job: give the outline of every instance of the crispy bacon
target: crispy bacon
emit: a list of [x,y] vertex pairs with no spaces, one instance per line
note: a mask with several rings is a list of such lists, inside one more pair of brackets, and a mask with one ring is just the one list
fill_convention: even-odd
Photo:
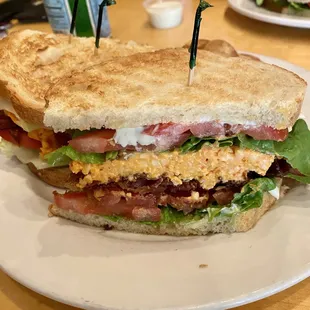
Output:
[[98,189],[110,191],[125,191],[135,193],[144,194],[151,193],[157,196],[163,194],[178,197],[182,196],[189,197],[193,191],[197,192],[201,195],[205,195],[208,191],[202,188],[197,180],[193,180],[186,182],[184,182],[180,185],[174,185],[169,178],[159,178],[155,180],[148,180],[145,175],[141,175],[136,177],[134,181],[129,181],[126,177],[117,182],[111,182],[106,184],[95,185],[93,184],[89,187],[94,190]]
[[184,214],[188,214],[192,212],[193,210],[198,209],[205,208],[207,205],[209,200],[209,196],[210,195],[206,194],[205,195],[201,197],[197,197],[197,200],[194,200],[191,196],[187,197],[185,196],[180,196],[168,195],[160,196],[159,203],[160,205],[165,206],[171,206],[176,209],[183,212]]
[[221,205],[226,205],[230,203],[233,199],[235,192],[231,189],[227,188],[229,189],[225,189],[217,190],[213,195],[213,197],[218,204]]
[[272,164],[268,170],[266,174],[267,177],[284,177],[288,174],[292,174],[296,175],[303,176],[298,170],[294,168],[289,164],[287,163],[285,159],[276,159]]
[[0,113],[0,130],[16,128],[17,126],[11,119],[11,118],[7,116],[3,110],[1,110]]
[[221,205],[226,205],[230,203],[233,198],[235,192],[239,192],[244,184],[243,182],[230,182],[226,184],[217,186],[213,190],[202,190],[198,181],[194,181],[185,182],[181,185],[175,187],[167,178],[161,178],[157,180],[148,180],[141,177],[134,181],[122,180],[117,183],[111,183],[104,185],[96,185],[88,189],[84,192],[69,192],[65,194],[59,194],[54,191],[54,201],[57,206],[65,210],[71,210],[84,215],[88,214],[92,214],[112,216],[121,216],[138,221],[148,221],[155,222],[160,220],[161,212],[158,206],[170,206],[186,214],[190,213],[194,210],[204,208],[211,202],[215,201]]

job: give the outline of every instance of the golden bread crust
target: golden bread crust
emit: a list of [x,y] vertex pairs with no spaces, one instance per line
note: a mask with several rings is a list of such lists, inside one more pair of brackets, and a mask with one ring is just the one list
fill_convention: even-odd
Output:
[[68,167],[64,167],[50,168],[42,169],[38,170],[32,163],[27,164],[27,165],[31,172],[34,174],[44,182],[48,184],[49,185],[60,188],[67,189],[74,191],[79,191],[79,190],[76,186],[76,185],[78,181],[78,177],[74,174],[72,173]]
[[150,51],[155,49],[152,47],[139,45],[133,42],[121,43],[120,41],[111,39],[102,39],[99,52],[97,56],[94,55],[94,38],[80,38],[74,37],[70,45],[68,41],[68,36],[59,34],[49,34],[43,32],[28,30],[14,32],[6,38],[0,41],[0,82],[4,83],[9,92],[15,108],[20,117],[26,121],[35,124],[42,125],[45,102],[44,98],[47,91],[60,77],[70,74],[74,70],[79,70],[86,67],[109,59],[114,57],[130,55],[137,52]]
[[239,57],[224,57],[208,51],[200,50],[198,58],[194,83],[191,87],[187,86],[188,62],[188,53],[186,49],[166,49],[153,52],[141,53],[115,59],[102,63],[60,80],[47,94],[48,105],[44,120],[45,125],[53,127],[57,131],[63,131],[70,128],[85,130],[91,128],[100,128],[104,126],[108,128],[131,128],[154,124],[171,122],[187,124],[208,121],[219,121],[225,123],[260,126],[265,125],[278,129],[283,129],[292,126],[300,111],[306,88],[306,82],[295,74],[279,67]]

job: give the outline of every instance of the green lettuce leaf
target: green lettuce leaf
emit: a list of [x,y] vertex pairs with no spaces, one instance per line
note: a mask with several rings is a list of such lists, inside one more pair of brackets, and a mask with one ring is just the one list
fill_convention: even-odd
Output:
[[234,199],[232,201],[232,205],[235,205],[239,207],[241,212],[243,212],[254,208],[258,208],[262,205],[263,201],[263,197],[264,193],[272,190],[276,188],[276,183],[273,179],[265,178],[258,178],[249,182],[242,188],[241,192],[234,195]]
[[198,151],[204,146],[212,145],[216,142],[218,143],[219,147],[223,147],[230,146],[234,145],[236,139],[234,138],[230,138],[219,140],[218,140],[214,138],[206,137],[207,138],[190,137],[179,149],[181,153],[194,152]]
[[180,148],[180,152],[183,153],[199,151],[201,149],[203,145],[209,145],[213,144],[216,140],[213,138],[206,138],[190,137]]
[[310,132],[308,128],[307,124],[304,120],[300,119],[294,125],[292,130],[289,134],[287,139],[282,142],[274,142],[275,146],[275,153],[280,156],[284,157],[291,166],[296,169],[301,173],[307,176],[310,176]]
[[268,140],[256,140],[248,136],[240,134],[237,136],[240,141],[240,147],[245,148],[252,149],[263,153],[272,154],[285,158],[288,163],[306,177],[290,175],[288,176],[304,183],[309,183],[310,173],[310,132],[308,128],[307,123],[302,119],[298,119],[294,126],[292,130],[285,141],[279,142]]
[[240,134],[239,133],[238,138],[240,142],[240,147],[245,148],[251,149],[262,153],[270,154],[274,154],[275,152],[274,141],[268,140],[256,140],[253,138],[244,134]]
[[184,211],[179,211],[176,209],[170,206],[159,206],[161,209],[161,221],[159,222],[168,224],[171,223],[177,223],[181,222],[194,220],[196,217],[196,219],[200,219],[202,217],[196,215],[195,213],[185,215],[183,212]]
[[297,11],[300,11],[305,9],[309,9],[309,7],[306,3],[302,4],[304,3],[289,2],[291,3],[288,3],[290,7]]
[[214,218],[220,215],[222,210],[224,209],[220,207],[208,207],[207,210],[208,218],[209,222],[211,222],[215,219]]
[[75,139],[76,138],[84,135],[94,131],[97,131],[97,129],[84,130],[82,131],[77,129],[73,131],[72,135],[72,139]]
[[273,0],[274,3],[281,7],[287,7],[289,4],[290,3],[286,0]]
[[117,150],[112,152],[107,152],[103,154],[95,153],[81,153],[77,151],[70,146],[63,146],[55,151],[46,155],[45,158],[50,166],[65,166],[69,164],[71,160],[80,161],[84,163],[95,164],[101,164],[107,160],[112,160],[116,158],[118,154]]
[[225,147],[234,145],[237,142],[235,138],[229,138],[225,139],[216,141],[219,143],[219,147]]
[[291,174],[287,174],[286,177],[289,178],[294,179],[301,183],[308,184],[310,183],[310,176],[302,176],[296,175],[289,173]]
[[262,6],[264,2],[264,0],[256,0],[256,5],[258,6]]

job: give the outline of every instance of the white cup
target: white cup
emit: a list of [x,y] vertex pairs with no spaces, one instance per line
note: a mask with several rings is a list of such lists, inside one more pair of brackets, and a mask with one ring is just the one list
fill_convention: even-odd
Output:
[[182,21],[183,15],[183,0],[146,0],[143,4],[145,8],[149,15],[150,21],[153,27],[160,29],[166,29],[176,27],[180,25]]

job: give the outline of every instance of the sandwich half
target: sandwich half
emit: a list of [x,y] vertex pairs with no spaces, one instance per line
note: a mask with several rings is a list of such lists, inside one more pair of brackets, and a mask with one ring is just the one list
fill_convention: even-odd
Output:
[[69,169],[65,167],[51,169],[44,159],[45,155],[67,143],[69,137],[65,134],[56,134],[50,129],[43,125],[43,118],[45,103],[44,97],[47,91],[59,78],[67,75],[76,70],[81,70],[87,66],[119,56],[124,56],[139,52],[155,50],[151,47],[139,45],[133,42],[124,43],[111,39],[102,39],[98,55],[94,56],[94,38],[73,38],[70,45],[68,41],[68,36],[44,33],[37,31],[27,30],[14,33],[0,41],[0,150],[10,156],[15,155],[24,163],[29,164],[29,168],[41,178],[50,184],[61,187],[72,188],[72,176]]
[[299,117],[307,83],[295,74],[279,67],[237,57],[228,58],[206,51],[200,50],[193,86],[187,86],[188,54],[187,49],[166,49],[158,51],[136,54],[107,61],[60,80],[48,91],[46,98],[47,105],[44,115],[44,124],[56,132],[71,135],[68,144],[48,154],[46,158],[50,165],[67,165],[78,180],[76,187],[80,190],[63,193],[54,192],[54,202],[50,209],[51,214],[63,217],[86,224],[142,233],[180,235],[202,235],[212,232],[240,232],[249,230],[286,190],[283,179],[291,179],[306,183],[310,182],[310,133],[304,120]]

